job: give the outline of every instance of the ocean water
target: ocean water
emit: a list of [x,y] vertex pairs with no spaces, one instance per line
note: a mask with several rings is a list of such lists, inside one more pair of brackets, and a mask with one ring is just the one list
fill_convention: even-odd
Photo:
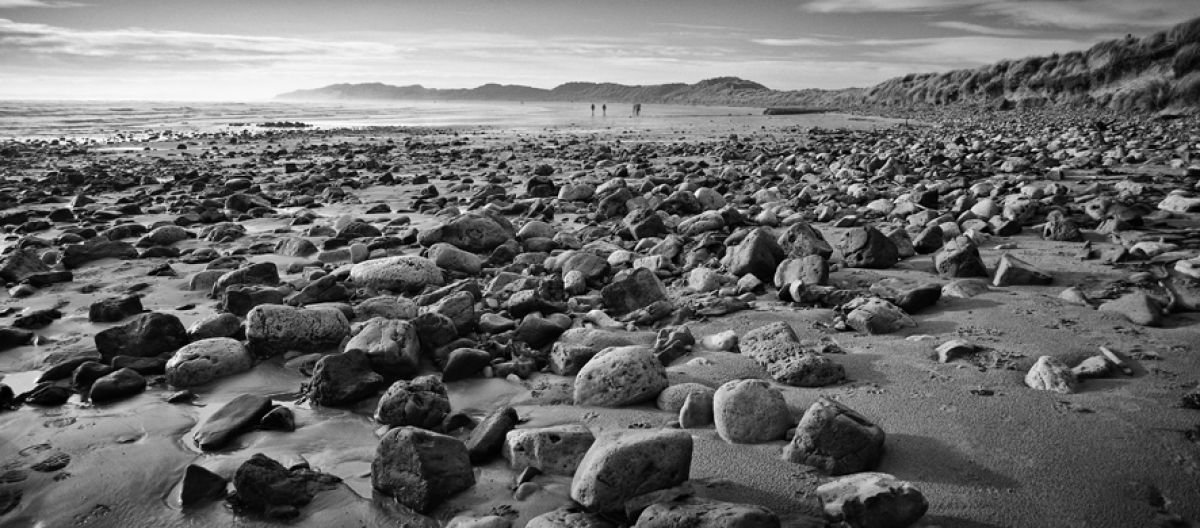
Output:
[[200,132],[268,130],[258,125],[265,122],[302,122],[321,128],[404,126],[421,127],[483,127],[503,129],[531,129],[564,128],[601,131],[617,128],[660,130],[701,122],[732,121],[742,126],[770,123],[815,126],[844,126],[856,120],[877,123],[874,118],[855,118],[834,114],[817,114],[786,116],[763,116],[762,108],[679,105],[644,105],[640,116],[635,117],[629,104],[609,104],[606,117],[598,103],[593,117],[589,103],[423,101],[310,103],[306,102],[246,102],[240,103],[125,101],[0,101],[0,139],[48,138],[89,138],[111,141],[119,135],[131,139],[143,139],[157,136]]

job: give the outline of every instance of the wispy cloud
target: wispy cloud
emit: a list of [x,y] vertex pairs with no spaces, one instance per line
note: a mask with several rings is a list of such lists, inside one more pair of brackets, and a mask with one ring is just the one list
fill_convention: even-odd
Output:
[[0,0],[0,9],[9,8],[56,8],[79,7],[85,5],[81,3],[69,1],[47,0]]
[[[1195,0],[919,0],[814,0],[803,5],[803,9],[819,13],[910,13],[936,14],[945,13],[968,13],[977,16],[1002,16],[1018,24],[1036,27],[1054,27],[1079,30],[1094,30],[1118,27],[1163,27],[1200,15],[1200,7]],[[1007,34],[973,31],[982,34]],[[952,24],[968,24],[952,20]],[[969,24],[976,29],[986,27]],[[971,30],[963,26],[958,29]]]
[[985,35],[1004,36],[1015,36],[1028,35],[1027,31],[1016,29],[999,28],[987,26],[960,21],[937,21],[930,24],[931,26]]
[[940,11],[964,7],[968,7],[977,4],[983,3],[987,0],[815,0],[804,5],[805,9],[816,12],[827,13],[897,12],[920,11]]
[[1082,49],[1086,47],[1086,42],[1070,39],[1011,38],[987,36],[965,36],[961,37],[906,39],[873,39],[861,41],[861,45],[871,48],[862,55],[876,59],[890,59],[932,65],[981,65],[1005,59],[1015,59],[1031,56]]
[[751,39],[751,42],[764,46],[783,47],[812,47],[835,46],[843,43],[827,39],[804,37],[798,38],[765,38]]

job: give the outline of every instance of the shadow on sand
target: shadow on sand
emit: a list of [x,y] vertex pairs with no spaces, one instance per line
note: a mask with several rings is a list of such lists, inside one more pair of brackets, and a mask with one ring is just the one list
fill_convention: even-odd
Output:
[[1012,489],[1021,487],[1020,483],[1008,476],[981,465],[943,441],[930,437],[905,434],[888,434],[886,442],[886,452],[879,471],[890,473],[902,479],[918,482],[933,482],[945,484],[985,488]]

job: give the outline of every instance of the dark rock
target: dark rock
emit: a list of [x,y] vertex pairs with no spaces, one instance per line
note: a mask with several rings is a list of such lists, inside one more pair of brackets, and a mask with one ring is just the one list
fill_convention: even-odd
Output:
[[476,464],[486,463],[500,454],[507,433],[515,428],[519,420],[518,414],[514,408],[507,406],[493,410],[476,426],[467,440],[466,445],[471,463]]
[[275,407],[265,415],[263,416],[258,425],[260,429],[291,432],[295,430],[295,420],[294,413],[288,408],[281,405]]
[[270,398],[263,396],[251,394],[244,394],[238,396],[223,406],[201,424],[194,437],[197,446],[206,451],[216,450],[222,448],[238,435],[253,428],[272,408],[273,404]]
[[815,491],[828,521],[859,528],[905,528],[918,522],[928,509],[928,503],[920,491],[908,482],[901,481],[888,474],[867,472],[847,476],[820,485]]
[[238,468],[234,477],[235,492],[228,499],[237,511],[261,514],[274,519],[292,519],[299,515],[298,508],[309,504],[318,492],[334,489],[341,479],[335,476],[318,472],[304,467],[289,469],[260,453],[256,453]]
[[161,375],[165,373],[167,360],[159,357],[114,356],[111,361],[111,364],[114,369],[128,368],[144,376]]
[[36,334],[30,331],[11,327],[0,327],[0,352],[14,348],[31,344],[36,336]]
[[899,252],[897,247],[891,239],[873,227],[867,226],[849,230],[839,242],[838,247],[844,261],[848,267],[884,269],[891,267],[899,261]]
[[786,254],[769,232],[762,228],[754,230],[734,248],[730,249],[729,257],[729,268],[732,274],[739,277],[746,274],[751,274],[764,282],[771,282],[774,278],[777,266],[784,258]]
[[101,300],[94,303],[89,307],[89,321],[96,322],[115,322],[140,313],[144,311],[140,296],[134,295],[130,296],[111,298]]
[[140,357],[156,356],[168,352],[172,352],[189,342],[186,330],[178,318],[173,315],[156,312],[148,312],[137,316],[128,323],[101,331],[94,336],[95,344],[101,355],[106,359],[118,355],[126,355]]
[[78,268],[92,261],[110,258],[125,260],[137,259],[139,255],[137,248],[127,242],[95,238],[87,241],[82,244],[69,244],[64,246],[60,262],[68,269]]
[[777,239],[778,244],[789,258],[801,258],[811,255],[817,255],[828,260],[833,254],[833,248],[826,240],[823,235],[809,224],[802,222],[798,222],[788,227]]
[[25,403],[33,405],[48,406],[57,406],[66,403],[73,393],[70,389],[62,386],[56,385],[50,382],[41,382],[29,391],[18,395],[16,399]]
[[885,435],[883,430],[858,413],[838,402],[822,397],[807,410],[797,426],[796,434],[784,450],[784,459],[812,466],[831,475],[841,475],[871,470],[877,465],[882,455]]
[[49,267],[44,263],[36,252],[28,249],[17,249],[6,256],[0,266],[0,279],[9,282],[18,283],[24,281],[28,276],[51,271]]
[[307,395],[315,404],[326,406],[336,406],[352,404],[376,394],[383,388],[386,382],[383,377],[372,370],[369,360],[365,353],[355,350],[337,354],[331,354],[320,359],[315,366],[309,385]]
[[264,304],[253,308],[246,316],[246,328],[247,348],[258,357],[268,357],[291,350],[317,351],[337,346],[349,334],[350,326],[346,316],[339,310],[331,308],[298,308],[273,304]]
[[345,347],[345,351],[359,350],[366,354],[372,369],[389,379],[394,378],[410,377],[418,373],[420,358],[420,344],[415,326],[407,321],[378,317],[374,317],[367,321],[357,334],[350,338]]
[[1026,285],[1044,285],[1053,283],[1053,276],[1047,272],[1037,268],[1031,264],[1008,253],[1003,253],[997,265],[993,281],[993,286]]
[[678,485],[689,479],[693,447],[692,435],[684,431],[660,430],[656,431],[641,431],[604,435],[592,444],[572,479],[571,498],[591,511],[604,512],[622,511],[626,501],[640,495]]
[[374,489],[419,512],[427,512],[447,498],[475,485],[475,479],[467,449],[463,443],[451,437],[412,427],[397,427],[387,432],[380,441],[372,465],[371,478]]
[[224,478],[200,466],[193,464],[189,464],[186,469],[182,483],[180,499],[182,508],[190,508],[202,505],[217,499],[225,498],[228,481]]
[[94,403],[105,403],[129,397],[140,393],[145,390],[147,383],[145,378],[137,372],[128,368],[122,368],[98,379],[92,384],[89,399]]
[[672,528],[684,526],[694,528],[777,528],[781,526],[779,517],[768,509],[755,505],[711,501],[690,497],[655,503],[645,508],[637,518],[636,524],[637,528]]
[[665,327],[658,332],[654,345],[654,354],[664,366],[668,366],[677,359],[689,353],[696,342],[695,337],[687,326]]
[[62,317],[62,313],[57,308],[48,308],[28,312],[21,315],[14,319],[13,324],[14,327],[25,329],[39,329],[48,326],[56,320]]
[[87,393],[88,390],[96,380],[113,372],[114,367],[95,361],[87,361],[80,364],[74,371],[71,378],[72,386],[81,393]]
[[601,290],[601,295],[605,306],[615,315],[622,315],[648,306],[658,301],[667,299],[667,293],[665,288],[653,271],[645,268],[636,268],[624,276],[619,274],[612,282]]
[[409,425],[429,430],[436,430],[450,412],[450,404],[445,387],[437,377],[432,375],[418,376],[411,381],[398,381],[392,384],[380,399],[374,415],[376,421],[389,426],[402,426]]
[[946,244],[933,259],[934,266],[939,276],[947,278],[988,277],[988,272],[976,245],[969,237],[960,236]]
[[476,375],[491,364],[492,356],[487,351],[471,348],[457,348],[450,353],[443,368],[443,380],[447,382],[455,381]]

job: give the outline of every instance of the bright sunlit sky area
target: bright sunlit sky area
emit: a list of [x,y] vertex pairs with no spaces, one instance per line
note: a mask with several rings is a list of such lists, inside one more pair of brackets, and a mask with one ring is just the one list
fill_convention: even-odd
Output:
[[863,87],[902,74],[977,66],[1003,59],[1084,49],[1101,40],[1156,31],[1200,15],[1200,0],[480,0],[0,0],[0,99],[262,100],[287,91],[343,82],[375,82],[443,88],[467,88],[490,82],[548,88],[570,81],[616,82],[626,84],[690,83],[717,76],[739,76],[779,89]]

